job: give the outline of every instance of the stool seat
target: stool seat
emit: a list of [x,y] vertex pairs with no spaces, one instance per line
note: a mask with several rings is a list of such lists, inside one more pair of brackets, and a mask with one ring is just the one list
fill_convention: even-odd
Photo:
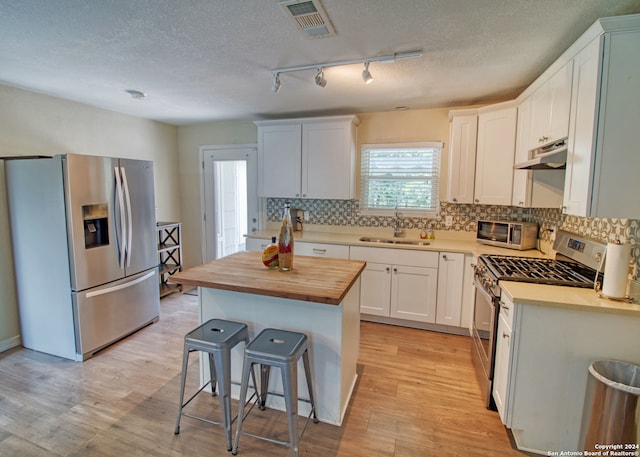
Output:
[[275,362],[287,363],[293,361],[297,361],[301,355],[307,348],[307,341],[308,339],[306,334],[269,328],[263,331],[253,340],[249,344],[245,350],[245,354],[250,357],[261,357],[261,360],[272,360]]
[[[222,424],[225,430],[227,450],[231,450],[231,401],[230,397],[231,387],[231,349],[239,343],[244,342],[245,346],[250,342],[247,324],[219,319],[211,319],[188,333],[184,338],[183,363],[181,380],[180,399],[177,419],[174,433],[179,434],[181,416],[186,416],[216,425]],[[184,403],[184,395],[189,355],[192,351],[199,351],[207,353],[209,358],[210,380],[202,386]],[[219,423],[185,413],[183,410],[207,385],[211,385],[212,395],[216,396],[216,384],[218,388],[223,422]]]
[[185,335],[185,343],[195,350],[204,351],[211,349],[218,350],[234,346],[245,339],[248,334],[248,329],[247,324],[219,319],[211,319]]
[[[239,438],[241,434],[247,435],[290,447],[293,457],[298,457],[298,444],[300,436],[304,433],[309,419],[313,416],[314,422],[318,423],[315,404],[308,352],[308,339],[307,334],[277,329],[268,328],[264,330],[245,347],[244,359],[237,428],[232,452],[235,456],[238,450]],[[252,434],[242,431],[242,425],[245,418],[244,410],[250,374],[253,378],[254,386],[256,378],[254,371],[254,364],[260,364],[260,393],[247,415],[257,403],[260,409],[265,409],[268,392],[270,367],[280,368],[282,376],[283,390],[289,430],[289,442],[284,442],[262,436]],[[299,437],[297,423],[298,409],[297,362],[302,357],[304,367],[311,409]]]

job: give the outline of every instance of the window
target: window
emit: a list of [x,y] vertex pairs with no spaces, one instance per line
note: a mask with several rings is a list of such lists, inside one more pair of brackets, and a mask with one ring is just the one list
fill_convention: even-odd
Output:
[[439,205],[439,188],[440,158],[442,146],[441,142],[418,143],[362,145],[361,154],[360,209],[364,213],[374,213],[383,214],[397,207],[406,212],[414,212],[418,215],[435,215]]

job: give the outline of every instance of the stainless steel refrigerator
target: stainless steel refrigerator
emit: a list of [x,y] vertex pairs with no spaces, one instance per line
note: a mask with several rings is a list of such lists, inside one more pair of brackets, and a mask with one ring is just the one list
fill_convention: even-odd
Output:
[[22,345],[27,348],[79,361],[85,360],[104,347],[159,319],[159,291],[153,171],[153,163],[148,161],[67,154],[48,158],[8,160],[5,166],[21,327]]

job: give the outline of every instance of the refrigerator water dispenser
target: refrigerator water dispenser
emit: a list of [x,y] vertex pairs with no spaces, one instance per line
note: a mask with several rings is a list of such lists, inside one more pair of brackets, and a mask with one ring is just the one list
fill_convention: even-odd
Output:
[[85,248],[92,248],[109,244],[108,227],[108,207],[106,203],[100,203],[102,204],[83,205],[82,209],[84,228]]

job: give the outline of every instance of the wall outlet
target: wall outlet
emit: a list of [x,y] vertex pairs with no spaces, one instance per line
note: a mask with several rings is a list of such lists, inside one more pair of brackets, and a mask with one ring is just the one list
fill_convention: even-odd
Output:
[[452,226],[453,220],[452,216],[451,215],[447,215],[445,218],[445,222],[446,228],[450,228]]
[[310,211],[306,210],[304,210],[303,213],[303,221],[307,222],[309,220],[310,216]]

